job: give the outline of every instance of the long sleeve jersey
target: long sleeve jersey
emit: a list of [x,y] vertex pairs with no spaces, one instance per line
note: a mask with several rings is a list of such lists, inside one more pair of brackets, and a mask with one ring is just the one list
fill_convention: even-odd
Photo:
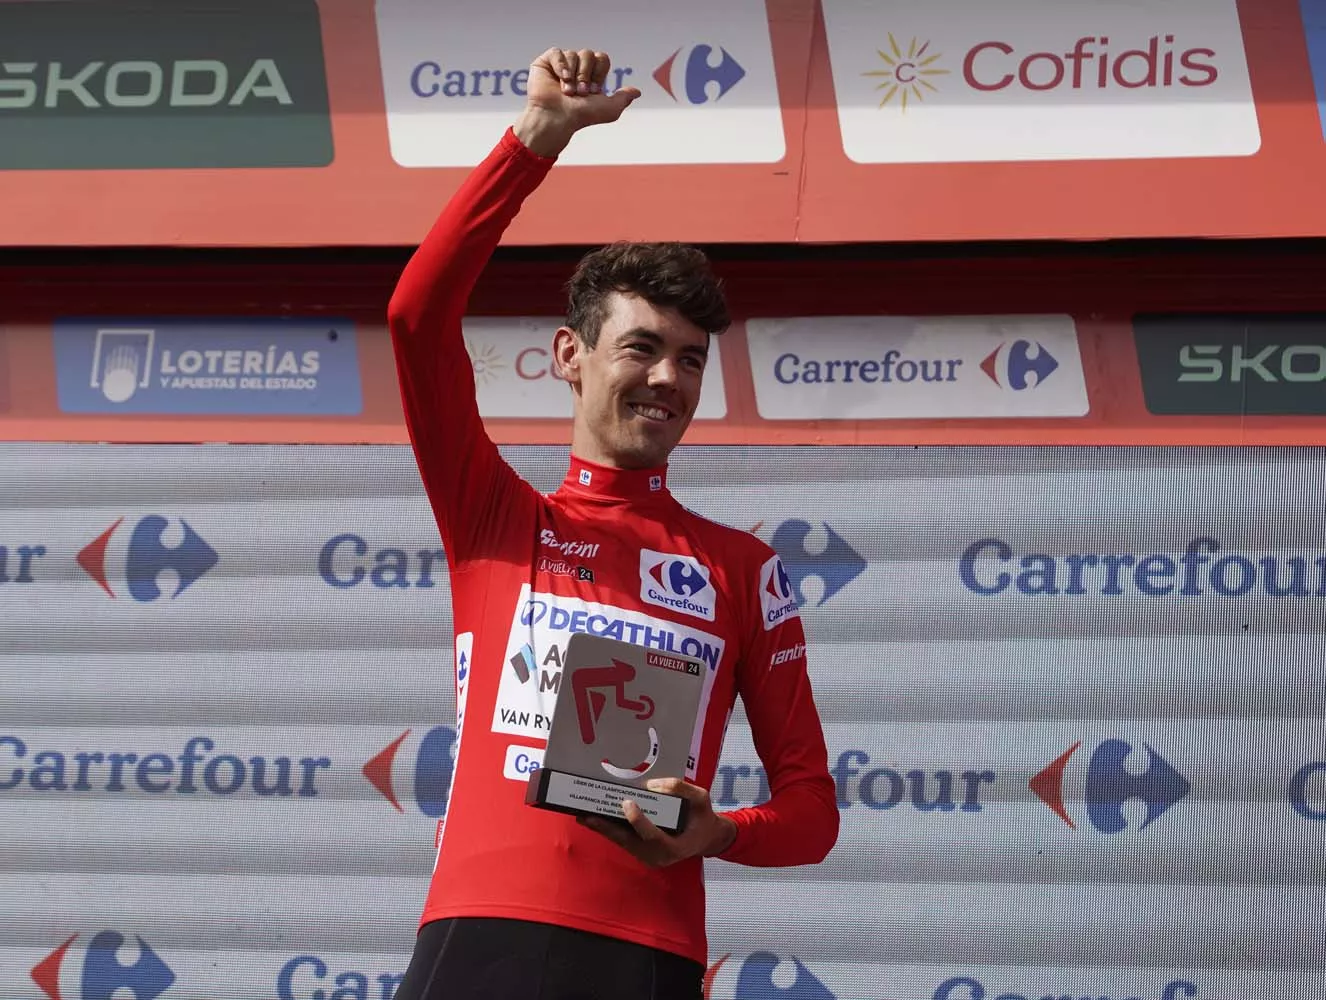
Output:
[[407,425],[422,481],[447,554],[454,617],[457,750],[452,788],[421,922],[453,916],[497,916],[556,923],[668,950],[705,963],[707,957],[703,863],[698,857],[656,870],[565,815],[525,805],[527,776],[546,743],[567,639],[577,631],[602,635],[693,657],[706,665],[686,779],[709,789],[736,698],[740,697],[769,780],[767,801],[726,813],[737,825],[736,839],[721,858],[751,866],[785,866],[820,862],[837,840],[839,818],[822,729],[809,682],[804,631],[790,582],[776,553],[756,535],[713,522],[685,509],[668,488],[667,467],[617,470],[570,456],[566,479],[548,496],[521,479],[487,435],[478,410],[472,366],[462,338],[462,318],[473,286],[520,207],[556,162],[529,151],[509,129],[449,201],[404,270],[388,310]]

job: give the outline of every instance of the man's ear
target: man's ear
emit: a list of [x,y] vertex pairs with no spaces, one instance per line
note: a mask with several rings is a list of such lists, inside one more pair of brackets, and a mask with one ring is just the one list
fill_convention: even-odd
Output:
[[573,385],[578,385],[580,380],[580,366],[581,353],[584,349],[584,344],[573,330],[566,326],[560,326],[554,335],[552,350],[557,373],[566,381]]

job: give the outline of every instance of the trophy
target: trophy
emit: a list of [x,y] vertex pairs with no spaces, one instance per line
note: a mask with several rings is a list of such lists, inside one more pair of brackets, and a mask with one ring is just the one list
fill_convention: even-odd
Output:
[[570,814],[597,815],[627,823],[621,811],[623,799],[632,798],[656,826],[670,833],[681,832],[686,822],[685,798],[646,790],[645,782],[654,777],[685,777],[705,673],[705,664],[683,655],[578,632],[568,641],[542,765],[530,775],[525,801],[529,805]]

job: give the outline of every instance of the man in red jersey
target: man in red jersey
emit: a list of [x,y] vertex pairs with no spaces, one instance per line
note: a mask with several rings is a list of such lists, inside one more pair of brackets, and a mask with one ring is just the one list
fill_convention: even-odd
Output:
[[[710,337],[729,325],[721,290],[701,252],[679,244],[616,244],[587,255],[570,281],[568,323],[554,334],[553,358],[573,397],[570,467],[560,488],[546,497],[519,478],[484,432],[461,326],[469,294],[511,221],[580,128],[616,121],[641,92],[632,88],[605,93],[610,61],[602,51],[550,49],[530,65],[526,108],[453,196],[407,265],[388,309],[406,419],[421,477],[447,552],[455,630],[458,744],[450,800],[414,952],[396,1000],[558,1000],[700,998],[707,956],[703,858],[755,866],[818,864],[837,841],[839,818],[823,733],[808,678],[804,633],[789,578],[775,552],[754,535],[704,519],[681,506],[667,488],[667,462],[698,406]],[[567,640],[580,631],[700,659],[706,669],[686,774],[657,779],[649,787],[689,799],[687,826],[677,834],[662,833],[632,802],[622,806],[628,825],[534,809],[523,801],[528,774],[541,758]],[[739,696],[768,777],[769,797],[761,804],[718,813],[709,796],[730,714]]]

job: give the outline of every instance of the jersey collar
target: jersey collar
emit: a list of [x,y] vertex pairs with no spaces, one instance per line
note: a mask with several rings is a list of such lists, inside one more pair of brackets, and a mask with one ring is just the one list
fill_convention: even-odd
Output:
[[559,492],[589,499],[612,501],[626,500],[637,501],[665,498],[670,496],[667,486],[667,466],[639,469],[619,469],[587,461],[573,454]]

